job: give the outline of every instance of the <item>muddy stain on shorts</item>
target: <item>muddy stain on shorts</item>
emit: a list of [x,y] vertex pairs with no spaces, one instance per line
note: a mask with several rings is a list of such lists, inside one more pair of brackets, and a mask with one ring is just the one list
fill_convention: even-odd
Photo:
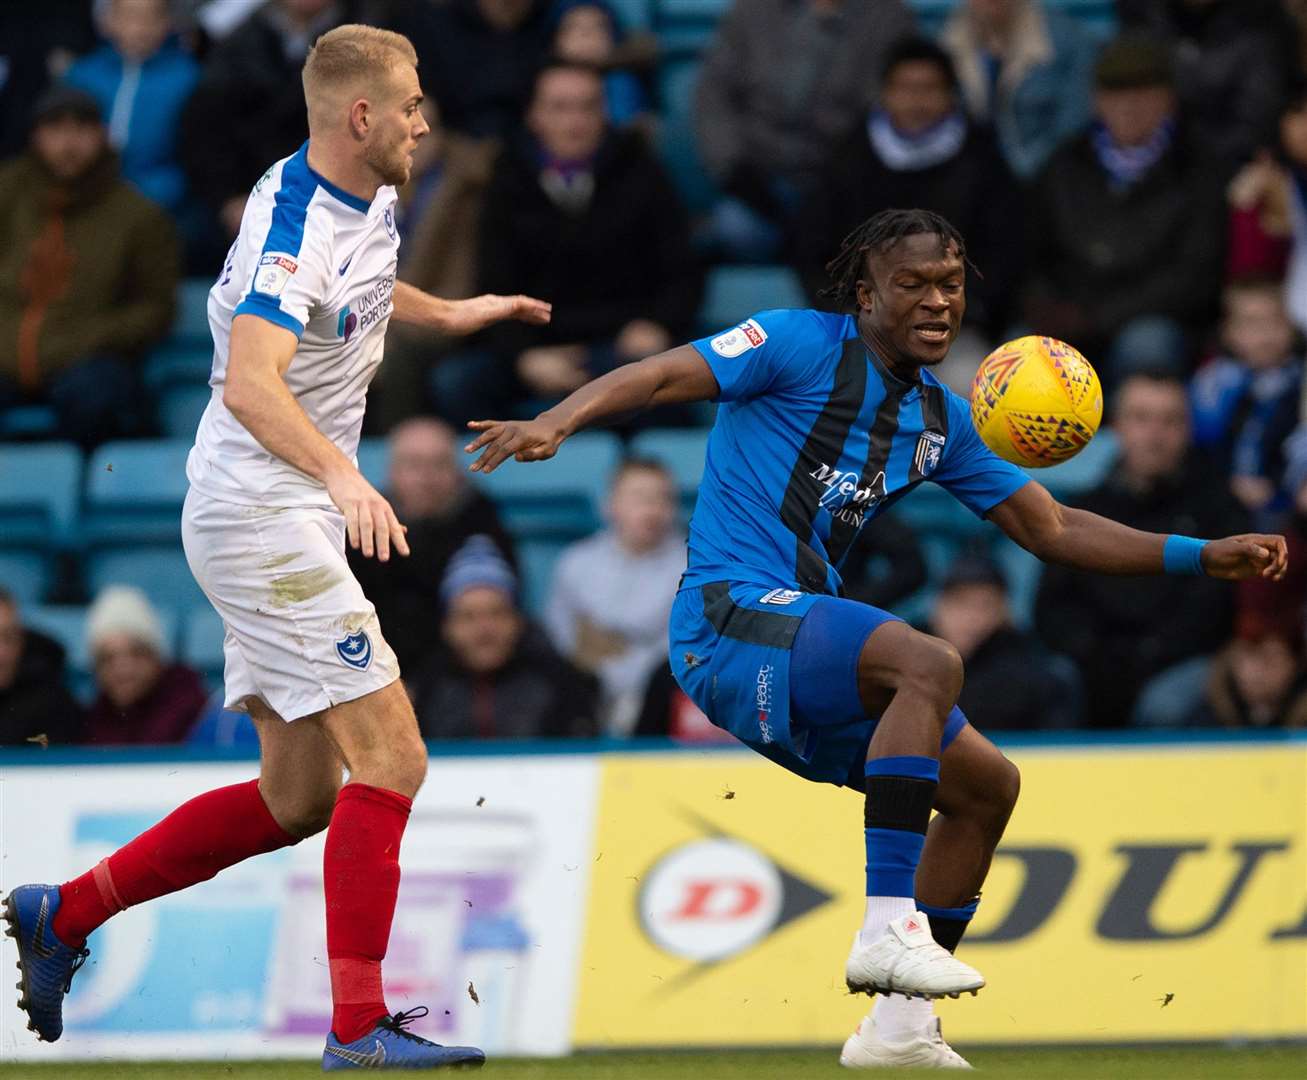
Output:
[[336,567],[319,566],[298,571],[275,578],[270,582],[270,604],[275,607],[284,607],[309,600],[323,593],[343,580],[343,576]]
[[281,555],[274,556],[261,563],[259,568],[265,570],[275,569],[284,566],[298,558],[304,553],[301,552],[293,552]]

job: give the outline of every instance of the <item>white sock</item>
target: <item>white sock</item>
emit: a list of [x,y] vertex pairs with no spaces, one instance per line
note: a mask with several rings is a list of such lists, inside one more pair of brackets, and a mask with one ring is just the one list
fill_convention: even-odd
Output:
[[934,1018],[934,1003],[931,999],[912,998],[899,994],[879,995],[874,1010],[874,1021],[880,1034],[891,1041],[902,1041],[921,1032]]
[[911,897],[883,896],[869,896],[867,899],[863,925],[861,931],[861,943],[870,944],[884,935],[890,922],[916,911],[915,899]]

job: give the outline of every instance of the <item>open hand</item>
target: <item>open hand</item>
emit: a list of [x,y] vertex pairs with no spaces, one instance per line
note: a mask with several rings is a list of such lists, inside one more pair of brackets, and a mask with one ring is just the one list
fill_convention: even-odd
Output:
[[533,325],[546,325],[551,321],[553,307],[550,303],[522,295],[506,296],[487,294],[465,300],[449,301],[441,317],[440,330],[452,334],[470,334],[498,322],[509,320],[521,321]]
[[1287,570],[1287,549],[1284,537],[1278,535],[1242,534],[1210,542],[1203,549],[1201,557],[1202,568],[1209,577],[1226,580],[1242,580],[1258,577],[1276,581],[1283,579]]
[[405,534],[408,529],[399,522],[391,504],[352,466],[342,468],[326,477],[325,481],[329,497],[345,517],[349,547],[368,557],[376,556],[381,563],[389,561],[392,546],[400,555],[406,556],[410,553]]
[[468,421],[468,428],[481,433],[465,447],[465,453],[472,454],[485,450],[470,467],[471,471],[489,473],[510,457],[522,462],[546,460],[554,456],[566,436],[558,424],[538,419],[528,421]]

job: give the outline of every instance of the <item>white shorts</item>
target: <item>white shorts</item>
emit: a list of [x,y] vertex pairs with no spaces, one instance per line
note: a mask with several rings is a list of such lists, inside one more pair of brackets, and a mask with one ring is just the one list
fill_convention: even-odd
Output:
[[182,519],[182,542],[192,573],[225,623],[225,706],[240,709],[251,696],[259,699],[288,722],[364,696],[393,682],[400,676],[396,656],[384,639],[374,609],[349,569],[345,554],[346,529],[343,515],[333,509],[247,506],[215,500],[191,488],[185,501]]

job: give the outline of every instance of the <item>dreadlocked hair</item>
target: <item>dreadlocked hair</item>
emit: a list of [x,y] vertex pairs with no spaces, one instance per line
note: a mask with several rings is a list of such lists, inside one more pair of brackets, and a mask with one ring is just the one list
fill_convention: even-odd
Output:
[[891,249],[906,237],[919,234],[935,234],[943,247],[954,246],[959,256],[974,273],[976,269],[967,258],[965,243],[959,231],[939,214],[923,209],[890,209],[879,212],[868,219],[846,236],[837,255],[824,267],[832,283],[819,295],[837,302],[842,309],[853,309],[857,307],[856,283],[865,273],[866,259],[869,253],[880,254]]

